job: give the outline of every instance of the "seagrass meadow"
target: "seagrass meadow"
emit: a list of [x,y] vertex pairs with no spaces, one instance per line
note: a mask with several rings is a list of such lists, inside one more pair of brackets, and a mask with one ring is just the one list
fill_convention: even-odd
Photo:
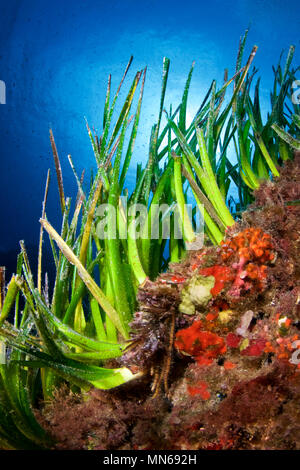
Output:
[[[179,105],[167,109],[165,103],[170,63],[168,57],[163,59],[160,105],[151,131],[147,162],[137,164],[135,187],[129,192],[126,182],[137,134],[142,126],[141,111],[144,90],[147,85],[147,68],[137,71],[123,102],[119,104],[132,62],[131,57],[115,92],[109,75],[100,135],[88,121],[86,127],[95,158],[95,169],[78,174],[70,154],[68,158],[74,177],[75,194],[72,199],[65,194],[58,142],[50,128],[50,138],[60,202],[61,226],[55,229],[46,215],[50,170],[47,175],[41,214],[37,272],[33,272],[25,241],[21,241],[14,276],[5,280],[5,267],[0,267],[0,337],[1,341],[0,388],[0,448],[23,450],[57,449],[78,450],[149,450],[300,449],[300,225],[300,108],[295,86],[299,67],[293,63],[294,46],[273,66],[274,79],[266,118],[260,104],[260,83],[255,66],[256,47],[244,58],[247,31],[240,41],[234,70],[224,72],[224,82],[219,86],[214,79],[191,122],[187,119],[189,90],[195,64],[191,65]],[[43,260],[43,241],[48,237],[53,257],[51,268]],[[199,239],[197,214],[202,217],[204,229],[202,246],[196,245]],[[154,219],[158,222],[158,236],[152,237],[151,226]],[[171,221],[168,237],[162,235],[165,220]],[[49,268],[56,271],[53,286],[48,277]],[[177,237],[175,220],[180,221],[182,237]],[[135,207],[144,208],[143,217],[135,217]],[[104,221],[104,236],[98,235]]]

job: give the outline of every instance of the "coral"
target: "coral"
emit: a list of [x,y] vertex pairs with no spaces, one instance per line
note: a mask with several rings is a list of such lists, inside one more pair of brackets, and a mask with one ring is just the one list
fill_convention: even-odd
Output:
[[250,260],[257,261],[261,263],[265,263],[274,259],[273,247],[270,235],[263,232],[261,228],[255,228],[251,227],[246,229],[234,236],[230,237],[226,240],[221,242],[221,256],[223,260],[227,260],[228,258],[232,258],[238,255],[240,264],[245,264],[245,262]]
[[274,248],[269,234],[265,233],[262,229],[250,227],[227,239],[221,243],[220,254],[223,261],[232,261],[232,266],[236,271],[236,276],[229,294],[230,295],[239,297],[241,294],[241,289],[262,291],[266,287],[267,269],[267,264],[272,262],[275,258]]

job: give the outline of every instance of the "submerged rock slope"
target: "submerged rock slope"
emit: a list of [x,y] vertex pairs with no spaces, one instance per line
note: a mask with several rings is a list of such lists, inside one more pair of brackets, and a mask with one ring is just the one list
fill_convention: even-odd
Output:
[[243,215],[241,220],[228,230],[224,241],[220,247],[209,246],[189,254],[186,260],[173,266],[154,281],[147,281],[138,293],[139,309],[132,322],[132,345],[120,361],[135,371],[142,370],[145,376],[138,381],[107,392],[92,390],[85,399],[63,390],[57,392],[56,399],[40,413],[40,420],[55,438],[59,449],[300,449],[300,206],[294,201],[300,201],[300,155],[296,154],[294,160],[287,162],[281,170],[280,177],[262,184],[255,194],[255,202]]

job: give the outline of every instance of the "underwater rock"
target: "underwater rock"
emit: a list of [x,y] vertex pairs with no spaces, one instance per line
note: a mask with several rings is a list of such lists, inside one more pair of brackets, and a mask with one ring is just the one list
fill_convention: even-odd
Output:
[[[208,246],[199,251],[191,252],[185,260],[172,266],[154,281],[149,280],[140,288],[138,296],[139,308],[131,324],[133,344],[119,361],[123,364],[143,370],[145,374],[141,381],[106,392],[90,392],[88,400],[74,403],[74,398],[61,398],[46,407],[40,420],[58,441],[57,448],[135,449],[300,449],[300,206],[289,204],[289,200],[300,200],[300,155],[296,155],[294,161],[285,163],[279,178],[262,184],[255,194],[256,200],[243,215],[241,220],[227,230],[224,242],[218,247]],[[76,431],[75,421],[81,423]]]

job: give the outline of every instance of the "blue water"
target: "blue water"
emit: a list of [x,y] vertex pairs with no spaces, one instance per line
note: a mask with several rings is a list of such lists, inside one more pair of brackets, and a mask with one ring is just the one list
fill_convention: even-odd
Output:
[[95,164],[85,126],[84,115],[92,126],[101,131],[102,113],[108,74],[112,73],[112,84],[115,91],[131,53],[134,59],[128,82],[132,80],[135,72],[147,65],[148,69],[141,119],[143,124],[140,128],[128,181],[130,187],[137,162],[146,160],[151,126],[157,119],[160,91],[162,59],[165,55],[171,59],[171,65],[166,104],[177,105],[192,61],[196,61],[189,102],[191,115],[195,112],[213,78],[220,84],[223,78],[223,69],[228,66],[230,75],[234,70],[239,37],[250,24],[250,30],[246,51],[247,56],[254,44],[260,46],[254,62],[262,78],[262,105],[267,111],[269,88],[272,82],[272,64],[276,64],[281,50],[287,51],[290,44],[296,44],[295,65],[299,65],[299,33],[300,3],[284,0],[199,1],[141,0],[76,1],[66,0],[0,0],[0,79],[6,83],[6,104],[0,104],[0,129],[1,141],[0,177],[1,205],[0,264],[10,264],[15,255],[19,240],[24,239],[35,255],[39,232],[39,220],[47,169],[51,167],[52,175],[47,210],[48,219],[58,228],[59,204],[48,130],[52,126],[62,163],[66,195],[75,196],[75,183],[66,157],[70,152],[79,173]]

